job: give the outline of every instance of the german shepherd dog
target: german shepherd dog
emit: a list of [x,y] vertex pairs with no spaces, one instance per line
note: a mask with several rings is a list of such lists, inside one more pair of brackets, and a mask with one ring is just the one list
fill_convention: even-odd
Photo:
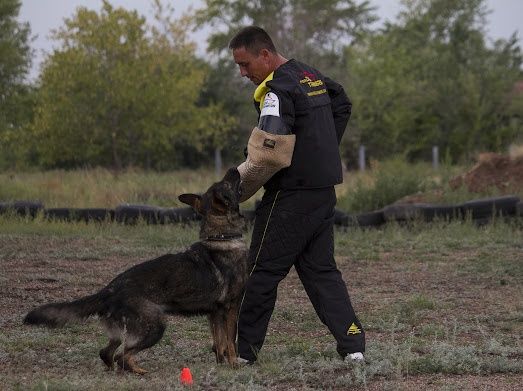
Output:
[[100,357],[107,367],[111,369],[115,361],[120,368],[139,374],[148,372],[136,364],[134,357],[137,353],[156,344],[162,338],[166,325],[166,314],[177,314],[186,316],[208,314],[213,342],[213,349],[218,363],[226,362],[232,366],[236,366],[236,330],[238,313],[248,275],[247,246],[241,238],[245,223],[239,211],[240,187],[240,177],[238,171],[233,168],[228,170],[223,180],[212,185],[203,195],[183,194],[178,197],[180,201],[193,207],[202,217],[200,229],[200,240],[183,253],[169,254],[136,265],[120,274],[97,293],[74,301],[48,304],[38,307],[26,315],[23,323],[57,327],[97,315],[105,328],[109,339],[108,345],[99,352]]

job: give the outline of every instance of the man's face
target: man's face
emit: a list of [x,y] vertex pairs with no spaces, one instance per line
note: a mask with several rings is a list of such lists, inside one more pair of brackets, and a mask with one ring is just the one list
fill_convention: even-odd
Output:
[[235,63],[239,65],[241,76],[249,78],[255,85],[259,85],[271,72],[270,65],[270,54],[267,49],[263,49],[256,55],[247,50],[243,47],[233,49],[233,56]]

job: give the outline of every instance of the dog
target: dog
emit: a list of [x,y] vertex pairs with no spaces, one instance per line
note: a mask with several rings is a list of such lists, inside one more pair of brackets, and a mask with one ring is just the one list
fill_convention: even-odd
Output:
[[144,375],[146,370],[138,366],[134,359],[137,353],[154,345],[162,338],[166,327],[166,314],[187,316],[207,314],[213,340],[213,349],[218,363],[226,362],[233,367],[237,366],[236,337],[237,317],[249,271],[248,258],[248,249],[242,238],[245,223],[239,209],[239,202],[241,194],[240,175],[236,169],[230,168],[222,180],[212,185],[203,195],[183,194],[178,197],[181,202],[189,205],[202,216],[200,227],[200,240],[184,252],[176,254],[168,254],[136,265],[120,274],[97,293],[69,302],[46,304],[31,311],[24,318],[25,324],[59,327],[97,315],[108,335],[109,343],[98,354],[108,369],[113,369],[115,361],[121,369]]

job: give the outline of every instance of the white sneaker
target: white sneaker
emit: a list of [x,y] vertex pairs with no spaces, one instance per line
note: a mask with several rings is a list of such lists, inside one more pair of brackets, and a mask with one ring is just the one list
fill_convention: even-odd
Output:
[[365,360],[363,353],[359,352],[354,352],[356,353],[350,353],[346,355],[345,360],[345,361],[350,362],[364,362]]
[[255,362],[239,357],[237,357],[236,362],[237,360],[237,364],[239,364],[241,366],[249,365],[253,365],[254,363]]

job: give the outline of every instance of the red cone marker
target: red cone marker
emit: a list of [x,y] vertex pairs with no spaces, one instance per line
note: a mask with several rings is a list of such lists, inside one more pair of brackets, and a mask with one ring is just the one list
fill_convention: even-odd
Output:
[[191,385],[193,384],[193,380],[191,372],[189,368],[188,367],[184,367],[181,372],[180,376],[180,380],[182,384],[187,385]]

